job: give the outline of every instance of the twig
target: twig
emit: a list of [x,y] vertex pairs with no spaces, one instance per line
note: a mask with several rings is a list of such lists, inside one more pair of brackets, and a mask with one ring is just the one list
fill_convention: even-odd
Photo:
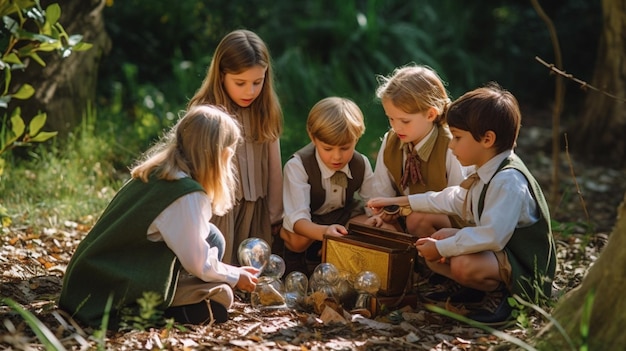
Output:
[[246,336],[257,329],[262,325],[262,322],[258,322],[250,326],[241,332],[242,336]]
[[568,143],[567,134],[564,135],[565,143],[565,151],[567,158],[569,166],[572,179],[573,179],[577,194],[580,200],[583,210],[584,211],[587,223],[588,225],[590,222],[590,218],[587,209],[585,201],[576,178],[569,152],[569,147]]
[[[550,202],[554,208],[558,202],[559,181],[560,147],[559,142],[560,124],[560,120],[565,92],[564,91],[564,86],[562,77],[558,76],[556,80],[555,91],[555,99],[552,122],[552,155],[553,169],[551,182],[552,182],[550,197]],[[530,0],[537,13],[547,25],[553,47],[556,63],[560,68],[562,65],[561,51],[556,30],[554,24],[543,10],[538,0]]]
[[538,57],[535,57],[536,60],[545,66],[550,69],[550,71],[568,79],[577,83],[580,84],[580,89],[585,90],[589,89],[614,99],[621,103],[626,103],[626,98],[623,98],[610,93],[599,89],[580,79],[579,79],[563,70],[561,70],[555,67],[554,64],[550,64]]

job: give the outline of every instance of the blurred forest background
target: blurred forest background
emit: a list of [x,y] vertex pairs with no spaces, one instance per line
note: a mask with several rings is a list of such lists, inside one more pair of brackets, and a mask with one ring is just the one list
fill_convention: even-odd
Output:
[[[549,76],[549,70],[535,60],[535,55],[553,64],[554,56],[547,27],[527,0],[434,1],[418,0],[282,1],[262,2],[253,0],[223,1],[178,0],[175,7],[169,2],[145,0],[117,1],[104,10],[105,27],[112,41],[111,51],[102,59],[98,81],[98,120],[116,120],[121,131],[124,125],[139,134],[137,150],[142,149],[168,124],[200,85],[216,46],[223,35],[234,29],[243,28],[255,31],[266,41],[273,57],[278,94],[284,109],[286,131],[282,138],[283,160],[308,141],[304,125],[310,107],[321,98],[332,95],[351,98],[361,107],[366,118],[367,130],[359,145],[360,150],[373,158],[388,124],[380,105],[375,99],[376,75],[389,75],[394,68],[413,62],[430,66],[441,74],[453,99],[465,92],[489,81],[497,81],[516,95],[524,109],[526,119],[548,118],[554,98],[554,76]],[[556,25],[563,54],[563,68],[582,79],[588,79],[592,75],[601,27],[600,1],[574,0],[550,0],[541,5]],[[564,114],[565,121],[575,119],[584,93],[570,84]]]
[[[388,75],[397,67],[413,63],[427,65],[435,69],[446,83],[452,99],[490,81],[496,81],[516,95],[523,110],[523,125],[541,123],[550,127],[555,99],[556,75],[534,58],[538,57],[549,63],[556,63],[549,29],[529,0],[437,0],[385,0],[305,1],[277,0],[270,2],[250,0],[217,1],[178,0],[174,6],[171,2],[148,0],[66,0],[58,2],[62,12],[59,21],[68,33],[84,35],[83,41],[93,44],[91,50],[76,52],[63,59],[55,52],[45,53],[46,68],[32,62],[25,70],[13,70],[11,90],[25,83],[33,84],[37,93],[28,100],[11,100],[3,121],[3,133],[16,106],[20,107],[26,123],[40,111],[48,112],[45,130],[59,132],[58,136],[40,144],[21,143],[9,152],[1,153],[5,170],[0,183],[0,211],[5,205],[12,215],[41,213],[41,217],[78,218],[99,213],[128,174],[128,166],[173,123],[204,78],[214,50],[221,38],[234,29],[244,28],[257,32],[270,48],[274,67],[276,88],[283,107],[285,126],[281,140],[283,161],[308,142],[305,123],[309,109],[322,98],[335,95],[353,99],[364,112],[367,129],[357,147],[374,162],[381,138],[388,128],[388,121],[375,95],[378,75]],[[562,69],[585,81],[591,81],[597,61],[603,25],[601,1],[575,0],[542,1],[542,8],[554,24],[562,53]],[[580,85],[568,80],[559,131],[577,127],[581,119],[580,113],[588,93],[580,89]],[[552,146],[537,144],[537,150],[549,155]],[[611,145],[623,138],[617,134],[613,139],[597,136]],[[590,123],[610,131],[616,130],[596,122],[591,115]],[[41,8],[46,9],[55,0],[41,0]],[[5,44],[8,36],[4,30],[1,44]]]

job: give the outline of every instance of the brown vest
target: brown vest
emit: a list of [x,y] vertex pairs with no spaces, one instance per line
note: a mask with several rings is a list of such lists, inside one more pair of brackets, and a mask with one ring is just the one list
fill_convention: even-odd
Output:
[[[348,184],[346,192],[345,206],[330,213],[322,216],[317,220],[313,217],[313,221],[319,224],[327,224],[318,221],[342,224],[344,217],[346,222],[351,216],[351,214],[358,202],[354,200],[354,193],[359,190],[363,182],[365,170],[365,165],[363,157],[360,153],[355,150],[353,157],[348,164],[351,171],[352,179],[348,177]],[[301,159],[304,168],[308,176],[308,182],[311,188],[310,193],[310,202],[311,214],[318,209],[324,204],[326,194],[321,182],[321,171],[315,153],[315,146],[311,143],[296,152]],[[321,220],[322,217],[329,217],[328,220]]]
[[[421,160],[420,170],[424,181],[424,185],[418,182],[414,184],[409,185],[409,194],[423,193],[427,191],[439,191],[447,186],[447,181],[446,156],[449,142],[452,137],[448,129],[442,126],[438,126],[438,135],[428,161]],[[394,186],[397,195],[404,195],[400,185],[400,181],[404,170],[402,144],[400,140],[394,132],[390,131],[387,138],[386,147],[384,151],[384,163],[392,177]]]

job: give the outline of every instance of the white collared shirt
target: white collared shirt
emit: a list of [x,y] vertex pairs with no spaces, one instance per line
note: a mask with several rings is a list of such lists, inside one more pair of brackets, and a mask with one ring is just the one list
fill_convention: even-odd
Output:
[[[287,230],[293,232],[293,227],[298,220],[305,219],[311,221],[310,196],[311,187],[308,182],[309,177],[303,165],[302,160],[297,153],[286,162],[283,171],[283,204],[284,208],[283,227]],[[330,178],[335,172],[322,163],[316,149],[315,151],[317,162],[321,172],[321,180],[322,186],[325,190],[325,201],[319,209],[313,213],[321,216],[334,210],[345,206],[345,189],[337,185],[331,183]],[[357,192],[360,198],[366,201],[375,194],[374,183],[374,174],[370,163],[366,156],[362,154],[365,164],[365,169],[363,181],[361,187]],[[353,178],[351,171],[347,163],[341,170],[347,175],[349,179]]]
[[[397,195],[394,187],[394,180],[386,166],[384,160],[384,153],[389,133],[388,131],[384,136],[378,154],[374,174],[374,181],[376,184],[376,196],[381,197],[392,197]],[[456,157],[448,147],[446,154],[446,159],[447,185],[450,186],[460,184],[465,178],[475,168],[461,166]],[[413,148],[418,152],[424,146],[431,135],[437,128],[433,128],[430,133],[417,144]],[[402,191],[404,195],[409,195],[409,189],[408,187]],[[407,155],[403,155],[403,164],[406,159]],[[398,152],[402,152],[400,149]]]
[[[528,182],[522,173],[514,169],[505,169],[494,175],[498,167],[504,159],[513,154],[512,150],[498,154],[477,170],[479,179],[470,190],[469,194],[472,208],[471,220],[475,222],[475,226],[462,228],[453,236],[436,242],[437,249],[442,257],[449,257],[486,251],[498,251],[503,249],[510,239],[516,227],[528,227],[538,221],[539,217],[538,209]],[[463,217],[465,212],[463,206],[465,195],[467,191],[459,186],[446,187],[441,192],[429,192],[422,194],[409,195],[409,200],[411,207],[414,211],[456,214]],[[478,208],[480,195],[486,182],[490,182],[489,186],[485,195],[482,215],[478,217]]]
[[[211,199],[203,192],[193,192],[180,197],[172,203],[157,216],[148,229],[147,239],[154,242],[163,241],[174,253],[180,261],[184,269],[189,273],[207,282],[224,282],[234,287],[239,280],[240,268],[229,265],[220,261],[218,255],[218,248],[210,246],[206,240],[209,234],[209,221],[212,215],[211,206]],[[179,172],[179,178],[187,177],[186,173]]]

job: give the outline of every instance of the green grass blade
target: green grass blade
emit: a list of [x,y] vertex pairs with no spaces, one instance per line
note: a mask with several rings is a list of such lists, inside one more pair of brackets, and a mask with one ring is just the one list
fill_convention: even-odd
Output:
[[517,302],[538,312],[554,325],[554,326],[558,331],[565,339],[568,344],[572,350],[577,350],[572,340],[567,333],[561,324],[549,314],[544,310],[538,306],[530,303],[526,301],[516,294],[513,296]]
[[479,328],[484,330],[501,339],[511,343],[520,347],[528,351],[537,351],[537,349],[521,340],[510,335],[506,333],[490,327],[486,325],[449,311],[443,308],[433,305],[427,304],[429,305],[425,305],[426,309],[446,316],[468,324],[473,327]]
[[44,324],[31,313],[14,301],[8,298],[4,298],[0,301],[8,306],[21,315],[34,332],[39,340],[45,346],[46,350],[56,351],[61,350],[66,350],[59,340],[55,336]]

